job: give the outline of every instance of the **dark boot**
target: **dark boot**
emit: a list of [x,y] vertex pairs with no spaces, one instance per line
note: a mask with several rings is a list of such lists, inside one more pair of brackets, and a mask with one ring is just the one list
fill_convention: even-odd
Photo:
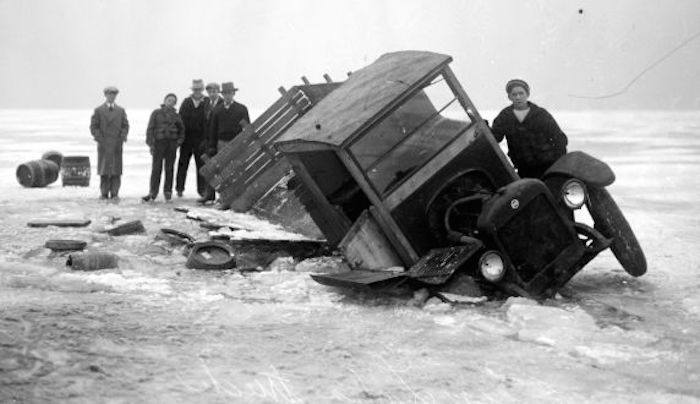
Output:
[[202,197],[197,199],[197,203],[200,204],[206,204],[206,203],[211,201],[212,203],[215,199],[215,194],[213,189],[208,187]]

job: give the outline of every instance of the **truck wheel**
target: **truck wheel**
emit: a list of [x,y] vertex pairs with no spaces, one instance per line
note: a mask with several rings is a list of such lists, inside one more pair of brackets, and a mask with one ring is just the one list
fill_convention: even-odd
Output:
[[626,272],[633,276],[637,277],[646,273],[647,265],[644,254],[629,224],[606,188],[592,187],[588,187],[588,197],[587,206],[590,214],[594,221],[594,227],[598,230],[605,236],[613,239],[610,248]]

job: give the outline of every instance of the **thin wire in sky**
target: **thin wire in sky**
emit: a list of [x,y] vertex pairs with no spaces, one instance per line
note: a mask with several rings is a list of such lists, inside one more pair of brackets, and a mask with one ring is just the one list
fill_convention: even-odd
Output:
[[596,96],[592,96],[569,94],[570,97],[584,99],[592,99],[594,100],[611,98],[623,94],[637,81],[648,72],[667,59],[679,50],[700,36],[700,31],[685,40],[658,59],[649,65],[638,74],[625,86],[621,90],[608,94]]

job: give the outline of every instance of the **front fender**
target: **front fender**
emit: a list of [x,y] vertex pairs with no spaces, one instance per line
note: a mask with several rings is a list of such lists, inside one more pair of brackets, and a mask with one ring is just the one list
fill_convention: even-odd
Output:
[[604,187],[612,184],[615,180],[615,175],[611,168],[604,162],[581,151],[574,151],[568,153],[560,158],[544,173],[543,178],[554,175],[562,175],[579,179],[589,185],[600,187]]

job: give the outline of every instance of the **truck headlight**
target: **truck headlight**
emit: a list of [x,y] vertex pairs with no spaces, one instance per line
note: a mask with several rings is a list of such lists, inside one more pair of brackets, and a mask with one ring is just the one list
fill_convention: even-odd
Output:
[[482,255],[479,261],[479,267],[481,272],[485,279],[492,282],[496,282],[501,280],[505,273],[505,268],[504,261],[500,253],[494,250],[489,250]]
[[564,183],[561,190],[563,199],[565,203],[569,208],[574,209],[578,209],[582,207],[585,202],[586,197],[586,193],[584,184],[580,181],[576,179],[570,179]]

